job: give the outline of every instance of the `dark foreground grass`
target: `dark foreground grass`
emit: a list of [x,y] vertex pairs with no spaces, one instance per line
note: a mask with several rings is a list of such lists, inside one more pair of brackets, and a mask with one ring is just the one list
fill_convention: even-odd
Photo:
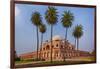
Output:
[[33,63],[29,64],[23,64],[14,66],[17,68],[21,68],[32,67],[37,67],[48,66],[52,66],[63,65],[67,65],[80,64],[84,64],[91,63],[95,63],[95,61],[64,61],[66,62],[62,61],[53,61],[52,64],[49,60],[49,62],[43,62],[37,63],[31,64]]

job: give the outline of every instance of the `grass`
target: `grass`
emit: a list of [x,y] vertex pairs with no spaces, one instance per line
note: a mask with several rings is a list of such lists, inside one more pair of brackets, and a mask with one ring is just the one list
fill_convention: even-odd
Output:
[[82,58],[70,59],[71,60],[66,60],[66,62],[60,61],[53,61],[52,63],[49,61],[31,61],[33,60],[29,61],[25,60],[20,61],[16,61],[15,63],[16,65],[27,64],[39,64],[43,65],[41,64],[46,65],[47,65],[51,64],[49,65],[53,64],[51,65],[56,64],[71,64],[80,63],[91,62],[95,60],[93,57],[80,57]]
[[88,61],[94,61],[96,59],[93,57],[82,57],[78,59],[81,59],[79,60]]
[[35,63],[33,64],[34,63],[27,64],[23,64],[15,65],[16,69],[17,68],[30,67],[38,67],[47,66],[51,66],[64,65],[68,65],[77,64],[81,64],[94,63],[93,61],[54,61],[51,63],[50,61],[46,61],[44,62]]

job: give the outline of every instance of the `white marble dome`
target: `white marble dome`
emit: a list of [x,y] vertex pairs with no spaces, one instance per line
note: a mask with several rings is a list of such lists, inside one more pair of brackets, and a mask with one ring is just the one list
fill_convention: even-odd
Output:
[[51,39],[56,40],[62,40],[62,38],[58,35],[56,35]]

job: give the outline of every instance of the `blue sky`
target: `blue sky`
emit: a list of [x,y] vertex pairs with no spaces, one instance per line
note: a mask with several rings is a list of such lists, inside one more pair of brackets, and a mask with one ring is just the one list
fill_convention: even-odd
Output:
[[[45,12],[46,11],[48,6],[40,5],[36,5],[20,4],[16,4],[15,7],[15,47],[17,54],[23,54],[21,53],[31,52],[36,50],[36,28],[32,23],[30,19],[33,12],[38,11],[42,16],[42,20],[45,25],[46,23],[47,30],[45,34],[44,35],[44,41],[50,39],[50,27],[45,20],[44,16]],[[53,32],[53,36],[58,35],[60,35],[63,39],[65,34],[65,29],[62,25],[61,22],[61,18],[64,11],[69,10],[73,13],[74,17],[74,19],[73,24],[71,28],[69,28],[68,33],[68,39],[70,43],[75,44],[75,40],[73,36],[72,35],[73,28],[78,24],[81,24],[83,26],[83,30],[84,34],[83,35],[79,40],[79,49],[85,51],[89,51],[89,52],[93,51],[94,47],[94,8],[89,8],[69,7],[65,6],[67,7],[61,6],[55,6],[55,8],[57,8],[58,15],[59,15],[57,24],[55,25],[54,26]],[[40,37],[40,32],[39,34],[39,39]]]

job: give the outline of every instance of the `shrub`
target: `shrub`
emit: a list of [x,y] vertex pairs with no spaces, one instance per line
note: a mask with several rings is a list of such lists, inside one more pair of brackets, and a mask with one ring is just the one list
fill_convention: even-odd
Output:
[[14,59],[16,60],[14,61],[18,61],[22,60],[18,57]]

